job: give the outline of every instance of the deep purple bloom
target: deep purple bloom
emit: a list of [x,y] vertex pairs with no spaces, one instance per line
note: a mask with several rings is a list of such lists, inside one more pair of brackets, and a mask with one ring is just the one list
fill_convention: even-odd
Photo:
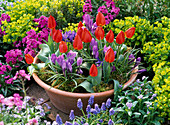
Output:
[[111,116],[114,115],[115,112],[112,107],[109,111],[109,115]]
[[67,66],[66,61],[64,59],[62,62],[62,67],[61,65],[63,72],[64,72]]
[[129,57],[128,62],[129,60],[129,64],[130,63],[134,62],[135,58],[136,57],[132,54],[130,54]]
[[82,64],[83,60],[81,57],[78,57],[77,60],[77,66],[80,66]]
[[83,74],[83,72],[79,67],[77,73],[79,74]]
[[87,105],[86,112],[89,113],[91,109],[91,106],[89,105]]
[[73,124],[67,121],[66,120],[65,125],[73,125]]
[[103,51],[104,53],[108,52],[106,51],[112,47],[108,46],[107,48],[105,44]]
[[88,101],[88,105],[93,105],[94,101],[94,95],[90,96],[90,97]]
[[100,109],[98,105],[99,104],[95,104],[95,108],[98,114],[99,112],[100,114]]
[[81,110],[83,106],[83,104],[81,100],[82,99],[78,99],[77,103],[77,107]]
[[75,116],[74,115],[74,110],[71,110],[69,117],[71,121],[72,120],[73,120]]
[[76,121],[74,124],[75,125],[79,125]]
[[98,114],[97,110],[92,108],[90,112],[96,115]]
[[63,123],[62,120],[59,115],[58,113],[56,117],[56,122],[60,125],[64,124]]
[[100,119],[99,122],[102,123],[103,121],[103,119]]
[[64,57],[65,56],[61,55],[56,58],[57,62],[60,66],[62,66],[64,58]]
[[67,54],[68,61],[72,64],[74,63],[74,60],[77,54],[77,53],[72,51],[71,49]]
[[128,109],[132,109],[130,108],[134,105],[131,103],[127,102],[126,105],[128,108]]
[[90,43],[90,49],[93,49],[93,46],[98,46],[97,40],[96,42],[94,38],[93,37]]
[[66,66],[68,71],[71,72],[72,72],[72,66],[70,62],[66,61]]
[[54,54],[51,55],[51,60],[54,65],[57,57],[55,54]]
[[114,125],[112,120],[111,119],[108,121],[108,125]]
[[84,14],[83,18],[83,22],[84,22],[88,30],[91,31],[93,23],[93,19],[90,18],[92,17],[88,14]]
[[106,105],[103,101],[101,108],[102,111],[106,111]]
[[111,105],[111,99],[109,97],[106,102],[106,106],[108,109]]
[[137,71],[138,73],[142,73],[148,70],[145,69],[142,69]]
[[91,116],[92,115],[88,113],[87,116],[87,118],[90,118]]

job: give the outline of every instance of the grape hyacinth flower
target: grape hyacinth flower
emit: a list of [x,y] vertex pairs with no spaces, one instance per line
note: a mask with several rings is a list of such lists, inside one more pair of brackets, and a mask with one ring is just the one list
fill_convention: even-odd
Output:
[[106,106],[108,109],[111,105],[111,99],[109,97],[106,102]]
[[109,118],[108,125],[114,125],[113,121],[110,119]]
[[92,109],[89,111],[95,115],[99,114],[98,113],[97,110],[92,108]]
[[71,121],[72,120],[73,120],[75,116],[74,115],[74,110],[71,110],[69,117]]
[[56,122],[60,125],[64,124],[63,123],[62,120],[59,115],[58,113],[56,117]]
[[89,113],[91,109],[91,106],[89,105],[87,105],[86,112]]
[[109,111],[109,115],[111,116],[114,115],[115,112],[112,107]]
[[66,120],[65,125],[73,125],[73,124],[67,121]]
[[105,102],[103,102],[101,108],[102,111],[106,111],[106,106]]
[[81,100],[82,99],[78,99],[77,103],[77,107],[81,110],[83,106],[83,104]]
[[88,105],[93,105],[94,101],[94,95],[91,95],[88,101]]
[[98,105],[99,104],[95,104],[95,108],[97,112],[97,114],[100,113],[100,109]]

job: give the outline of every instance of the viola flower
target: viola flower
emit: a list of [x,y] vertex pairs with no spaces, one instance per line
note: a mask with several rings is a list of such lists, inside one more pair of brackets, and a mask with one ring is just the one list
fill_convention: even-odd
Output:
[[116,38],[116,43],[120,44],[124,43],[125,39],[125,35],[123,31],[120,31]]
[[97,27],[95,31],[95,35],[98,40],[102,40],[104,37],[105,32],[104,31],[102,27]]
[[62,41],[61,41],[59,45],[59,51],[62,53],[66,53],[68,49],[66,42]]
[[135,31],[135,27],[133,27],[129,28],[129,29],[125,31],[125,36],[128,38],[132,38],[133,34],[134,36]]
[[34,59],[31,55],[27,54],[26,53],[25,58],[27,64],[32,64],[34,60]]
[[73,43],[73,46],[75,50],[79,50],[83,49],[83,44],[79,35],[76,35]]
[[104,15],[100,12],[99,11],[96,17],[96,22],[97,26],[104,26],[106,23]]
[[89,72],[90,76],[95,77],[98,75],[98,70],[96,66],[94,65],[96,64],[92,64]]
[[91,42],[92,38],[92,37],[89,31],[85,28],[84,27],[82,34],[82,41],[86,43],[87,43]]
[[110,43],[112,43],[114,40],[114,34],[112,30],[110,30],[106,35],[106,41]]
[[105,61],[111,63],[115,60],[115,57],[114,52],[112,48],[110,48],[110,50],[109,48],[105,54]]
[[50,17],[48,19],[48,28],[52,29],[56,27],[56,22],[54,17],[50,15]]
[[61,34],[60,30],[54,30],[53,39],[56,43],[60,43],[58,42],[62,41],[62,32]]

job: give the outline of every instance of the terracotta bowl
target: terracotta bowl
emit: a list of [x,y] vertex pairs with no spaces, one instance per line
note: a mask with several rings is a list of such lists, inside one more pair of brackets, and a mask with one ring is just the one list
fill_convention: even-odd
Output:
[[[44,88],[50,99],[50,100],[55,107],[61,111],[67,114],[71,113],[70,112],[70,110],[74,110],[75,115],[80,115],[81,113],[81,112],[77,107],[77,101],[80,97],[83,103],[83,109],[85,110],[88,103],[88,99],[89,99],[91,95],[94,95],[94,103],[101,105],[103,101],[104,102],[109,98],[113,98],[114,93],[114,89],[108,91],[97,93],[76,93],[68,92],[53,88],[45,83],[38,77],[36,73],[33,73],[33,77],[36,82],[43,88]],[[124,85],[123,90],[127,88],[130,84],[134,82],[137,76],[137,74],[132,74],[129,80]],[[38,63],[38,59],[36,55],[34,62],[34,63]],[[135,72],[138,70],[136,69],[133,71]]]

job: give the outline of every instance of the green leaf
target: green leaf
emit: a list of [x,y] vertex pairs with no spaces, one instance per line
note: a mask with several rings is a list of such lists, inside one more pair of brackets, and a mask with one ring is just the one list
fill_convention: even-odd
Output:
[[128,115],[131,116],[132,116],[132,111],[128,111]]
[[118,96],[119,92],[118,94],[119,90],[119,82],[117,80],[113,80],[114,82],[114,100],[117,100],[118,98]]
[[46,44],[40,44],[39,46],[41,49],[39,53],[38,57],[41,61],[46,62],[47,59],[48,61],[48,56],[51,55],[51,51],[48,45]]
[[133,113],[135,116],[137,118],[142,114],[140,113],[137,112]]
[[48,43],[47,43],[51,51],[51,53],[55,53],[54,50],[54,43],[50,35],[48,37]]
[[124,55],[120,54],[122,55],[119,55],[118,62],[122,62],[124,59]]
[[135,101],[134,103],[133,101],[133,107],[135,107],[138,102],[139,101]]
[[155,121],[152,121],[150,122],[156,125],[161,125],[159,121],[153,120]]
[[91,88],[93,87],[92,84],[87,81],[85,81],[83,82],[76,87],[80,87],[80,86],[84,88],[87,92],[94,93],[93,89]]
[[103,70],[104,80],[106,84],[108,82],[111,71],[110,64],[108,62],[104,61],[103,64]]

